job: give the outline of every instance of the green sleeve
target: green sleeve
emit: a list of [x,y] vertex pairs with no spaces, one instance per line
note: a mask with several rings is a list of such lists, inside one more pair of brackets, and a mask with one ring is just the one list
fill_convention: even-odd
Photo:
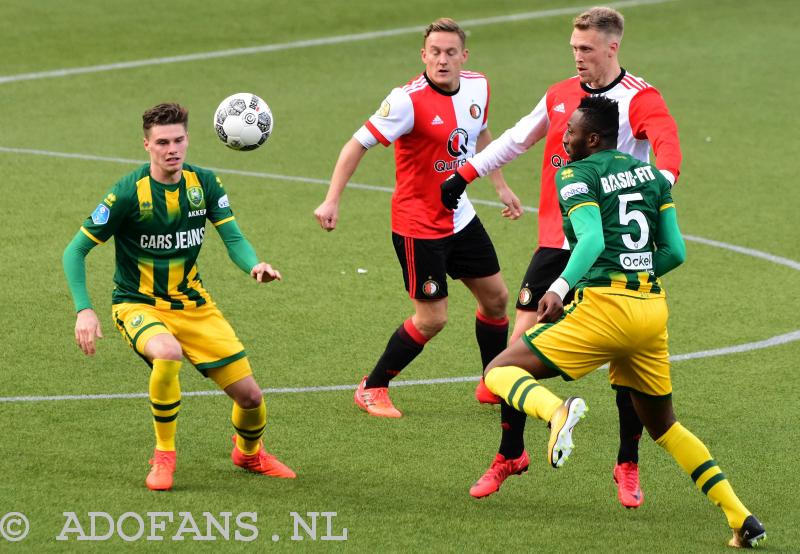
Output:
[[202,170],[204,182],[206,183],[207,196],[206,201],[207,218],[214,224],[220,221],[231,218],[234,215],[230,206],[229,200],[220,178],[213,173],[207,170]]
[[82,231],[79,231],[65,249],[62,259],[65,274],[75,307],[76,312],[92,307],[86,284],[85,259],[90,250],[96,246],[96,243],[88,238]]
[[577,240],[566,267],[560,277],[565,279],[571,288],[588,272],[605,248],[601,215],[598,205],[593,204],[587,204],[572,211],[569,218],[574,230]]
[[252,246],[243,235],[235,220],[231,219],[216,228],[226,247],[230,258],[240,269],[249,274],[253,267],[259,263],[257,256]]
[[686,255],[685,244],[678,226],[676,209],[672,206],[662,209],[659,213],[659,220],[656,239],[656,245],[657,249],[654,258],[654,269],[656,277],[660,277],[682,264],[685,260]]

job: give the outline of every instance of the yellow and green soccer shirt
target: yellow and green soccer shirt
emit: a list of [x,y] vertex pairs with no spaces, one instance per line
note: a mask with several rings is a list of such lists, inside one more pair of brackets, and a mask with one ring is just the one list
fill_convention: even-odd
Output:
[[661,284],[654,271],[655,240],[660,211],[673,206],[670,184],[656,168],[629,155],[616,150],[605,150],[561,168],[556,175],[556,183],[562,215],[564,232],[571,249],[574,249],[577,239],[569,217],[573,210],[588,204],[598,206],[601,214],[605,248],[588,272],[576,283],[576,288],[589,286],[618,287],[644,292],[662,293]]
[[150,175],[150,164],[145,164],[116,183],[81,227],[81,231],[96,243],[101,244],[114,236],[116,265],[112,300],[114,304],[125,302],[144,303],[163,309],[177,310],[197,307],[208,302],[210,297],[203,287],[197,268],[196,261],[205,236],[206,218],[216,227],[234,218],[227,196],[219,179],[211,171],[184,164],[180,183],[166,184],[155,181]]

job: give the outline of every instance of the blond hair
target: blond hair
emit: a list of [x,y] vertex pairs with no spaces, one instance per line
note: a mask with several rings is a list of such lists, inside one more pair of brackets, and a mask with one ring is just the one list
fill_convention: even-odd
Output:
[[592,29],[614,36],[621,39],[624,27],[624,18],[621,13],[611,8],[605,7],[594,7],[578,15],[573,21],[573,27],[581,31]]
[[453,20],[449,18],[439,18],[426,27],[423,37],[423,47],[428,36],[434,32],[449,32],[456,33],[459,37],[463,48],[466,42],[466,35],[462,28]]

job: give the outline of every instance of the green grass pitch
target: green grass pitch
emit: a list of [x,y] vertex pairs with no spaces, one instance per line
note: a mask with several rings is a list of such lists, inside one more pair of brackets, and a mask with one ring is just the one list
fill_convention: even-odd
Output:
[[[344,196],[338,230],[327,235],[312,218],[341,146],[390,91],[421,71],[419,30],[299,47],[298,41],[422,27],[441,15],[468,22],[469,68],[487,73],[493,87],[490,123],[495,137],[533,107],[549,84],[571,75],[570,20],[588,3],[570,0],[429,3],[421,0],[391,3],[362,0],[218,2],[4,0],[0,9],[0,162],[4,211],[0,248],[0,369],[0,551],[61,552],[148,550],[423,552],[724,552],[729,533],[723,516],[652,440],[642,439],[641,466],[645,505],[628,512],[617,503],[611,475],[617,444],[616,407],[602,370],[577,383],[549,382],[556,394],[583,394],[592,410],[576,432],[576,450],[566,467],[555,472],[545,463],[546,427],[529,420],[525,438],[533,462],[528,473],[508,480],[499,494],[475,502],[467,492],[495,455],[499,434],[498,409],[475,404],[471,380],[393,388],[392,398],[407,417],[393,422],[369,418],[352,404],[352,389],[268,393],[267,447],[299,472],[298,480],[287,482],[245,474],[230,465],[230,401],[219,395],[186,396],[180,418],[175,491],[156,495],[143,488],[153,438],[146,398],[87,399],[83,396],[146,393],[148,372],[110,324],[113,247],[96,248],[87,260],[90,290],[105,333],[97,355],[86,359],[73,344],[74,315],[59,261],[64,247],[111,184],[146,158],[141,145],[140,113],[160,101],[178,100],[191,110],[189,163],[219,168],[241,227],[260,255],[282,271],[285,281],[259,287],[232,265],[215,233],[210,233],[198,264],[205,283],[245,344],[261,385],[272,389],[352,386],[371,369],[394,328],[411,312],[390,240],[388,193],[353,186]],[[800,56],[800,5],[793,0],[674,0],[627,4],[621,64],[659,87],[679,125],[684,158],[681,178],[674,192],[688,248],[687,264],[665,279],[671,310],[671,353],[676,356],[768,341],[760,348],[678,361],[672,366],[678,418],[704,440],[741,498],[768,527],[767,552],[800,551],[797,404],[800,319],[796,98],[791,68]],[[480,360],[473,335],[474,303],[463,287],[451,285],[449,325],[398,380],[476,377]],[[261,150],[243,154],[223,148],[210,127],[218,101],[236,91],[253,91],[268,101],[276,119],[274,134]],[[67,521],[72,511],[88,533],[88,512],[125,513],[173,512],[160,541],[137,540],[128,544],[116,533],[107,541],[56,541]],[[476,206],[493,239],[512,296],[529,259],[537,233],[535,213],[508,223],[494,206]],[[255,541],[218,540],[173,540],[182,512],[190,512],[205,532],[204,513],[257,513]],[[506,178],[527,206],[536,206],[541,144],[506,168]],[[378,147],[368,154],[353,181],[390,189],[394,173],[392,150]],[[54,71],[268,45],[285,45],[271,51],[60,74]],[[332,512],[332,537],[347,531],[347,541],[324,541],[326,519],[317,520],[317,539],[295,540],[293,513]],[[182,374],[183,391],[214,391],[187,363]],[[564,9],[546,17],[487,23],[485,17]],[[8,542],[20,528],[7,513],[24,513],[30,524],[24,540]],[[472,199],[495,200],[488,181],[471,184]],[[79,399],[26,401],[9,398],[66,395]],[[137,521],[128,515],[122,534],[135,535]]]

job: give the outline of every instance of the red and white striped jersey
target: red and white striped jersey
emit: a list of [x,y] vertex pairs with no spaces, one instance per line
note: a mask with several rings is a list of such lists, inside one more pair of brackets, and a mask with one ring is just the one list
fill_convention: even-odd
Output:
[[463,229],[475,216],[475,211],[465,192],[460,199],[456,211],[446,210],[441,201],[440,184],[468,159],[474,156],[478,134],[486,128],[489,102],[489,86],[485,76],[477,72],[461,71],[459,88],[451,93],[436,87],[424,73],[402,87],[393,89],[377,111],[353,136],[367,149],[380,142],[385,146],[395,143],[396,185],[392,200],[392,231],[406,237],[429,239],[449,236]]
[[577,76],[552,85],[535,108],[473,158],[459,172],[468,180],[483,176],[513,160],[541,139],[546,137],[542,167],[539,209],[539,247],[567,248],[554,180],[556,171],[568,161],[562,142],[567,122],[583,97],[592,94],[600,94],[617,101],[619,108],[619,132],[617,149],[648,163],[651,145],[656,155],[656,165],[672,183],[678,178],[682,158],[676,125],[659,91],[641,79],[623,70],[618,78],[602,89],[592,89],[581,83]]

